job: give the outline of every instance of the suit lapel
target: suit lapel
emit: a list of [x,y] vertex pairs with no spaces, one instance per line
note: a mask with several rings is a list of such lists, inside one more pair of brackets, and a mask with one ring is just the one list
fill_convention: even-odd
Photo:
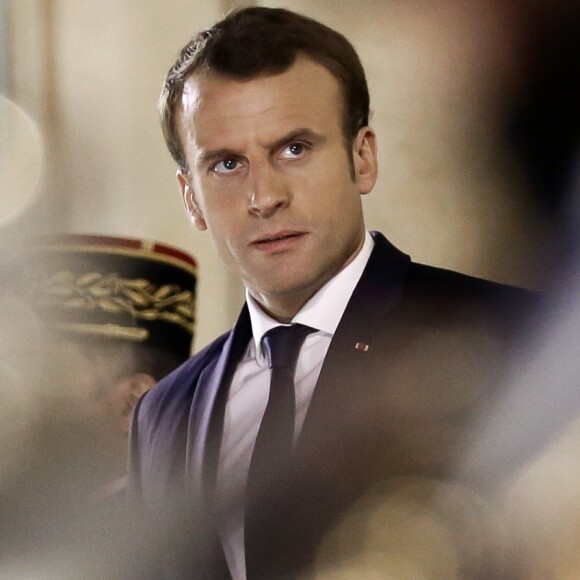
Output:
[[230,384],[237,365],[244,353],[251,335],[251,325],[247,307],[244,306],[237,322],[227,339],[219,357],[206,367],[200,376],[199,383],[193,402],[189,421],[186,469],[186,485],[193,498],[201,498],[212,503],[216,480],[226,403]]
[[[226,402],[232,378],[238,363],[244,353],[251,335],[251,323],[245,305],[236,324],[225,342],[219,357],[210,362],[201,374],[192,405],[188,427],[188,439],[186,455],[185,478],[186,488],[191,504],[199,506],[197,513],[207,522],[214,522],[214,505],[217,473],[219,462],[219,454],[222,437]],[[231,579],[218,531],[210,524],[202,541],[203,567],[208,578]]]
[[315,441],[317,445],[325,438],[336,432],[336,420],[354,411],[352,406],[360,397],[361,377],[369,377],[369,369],[377,368],[377,359],[382,356],[382,346],[379,337],[385,327],[385,318],[401,300],[410,258],[395,248],[380,234],[373,232],[375,246],[363,273],[344,312],[325,359],[309,408],[300,439],[299,446]]

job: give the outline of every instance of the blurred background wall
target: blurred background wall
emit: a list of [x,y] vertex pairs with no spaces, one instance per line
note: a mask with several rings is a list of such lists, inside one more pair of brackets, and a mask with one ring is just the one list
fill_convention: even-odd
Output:
[[[529,194],[529,183],[501,136],[503,120],[518,91],[523,48],[516,15],[507,3],[479,0],[469,2],[412,0],[289,0],[259,4],[291,8],[314,17],[343,32],[358,49],[367,71],[374,114],[372,122],[379,137],[380,177],[374,193],[365,200],[369,228],[382,230],[394,243],[417,260],[492,279],[533,287],[539,283],[536,265],[548,259],[543,240],[550,223]],[[175,179],[175,167],[164,147],[155,109],[162,79],[180,49],[197,30],[207,26],[240,1],[209,0],[3,0],[3,93],[33,120],[42,145],[42,170],[39,184],[13,186],[1,195],[26,199],[22,187],[34,188],[38,196],[0,228],[4,253],[23,234],[63,230],[154,239],[184,248],[195,256],[199,264],[196,351],[230,326],[244,297],[237,277],[221,266],[208,235],[194,231],[186,217]]]

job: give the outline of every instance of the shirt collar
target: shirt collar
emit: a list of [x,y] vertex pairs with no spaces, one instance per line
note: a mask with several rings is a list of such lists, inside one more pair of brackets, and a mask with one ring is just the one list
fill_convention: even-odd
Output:
[[[363,246],[355,258],[344,268],[323,286],[301,309],[292,320],[292,323],[300,323],[323,332],[332,337],[338,325],[350,298],[365,268],[373,248],[374,242],[370,233],[366,232]],[[246,300],[251,320],[254,343],[253,347],[258,361],[263,361],[263,354],[261,350],[261,341],[264,334],[281,323],[271,317],[262,310],[246,289]]]

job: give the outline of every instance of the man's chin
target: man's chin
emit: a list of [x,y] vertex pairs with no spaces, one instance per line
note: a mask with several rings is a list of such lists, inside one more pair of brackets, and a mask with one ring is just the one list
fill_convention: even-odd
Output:
[[250,293],[262,306],[275,305],[273,304],[287,305],[292,307],[298,304],[300,308],[313,296],[320,287],[312,279],[298,278],[291,278],[287,276],[279,280],[274,280],[270,279],[267,284],[261,285],[257,291],[250,288]]

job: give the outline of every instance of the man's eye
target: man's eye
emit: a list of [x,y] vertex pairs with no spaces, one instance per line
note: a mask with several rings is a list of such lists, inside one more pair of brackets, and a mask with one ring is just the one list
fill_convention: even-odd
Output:
[[302,143],[293,143],[284,148],[282,153],[282,157],[289,159],[299,157],[305,152],[306,146]]
[[238,168],[239,164],[238,160],[232,159],[226,159],[221,161],[212,167],[212,171],[216,173],[228,173],[233,171]]

